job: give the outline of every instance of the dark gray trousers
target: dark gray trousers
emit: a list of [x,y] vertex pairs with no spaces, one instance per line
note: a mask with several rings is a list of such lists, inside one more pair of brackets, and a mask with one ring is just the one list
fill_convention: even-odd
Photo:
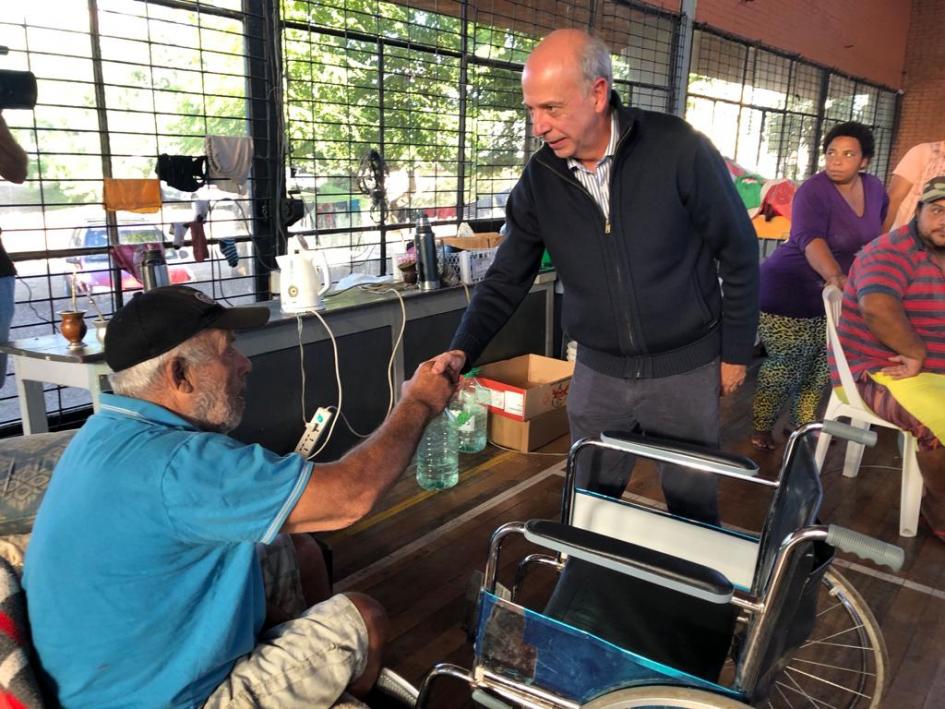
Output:
[[[635,431],[638,426],[641,433],[715,447],[719,446],[719,411],[720,365],[718,357],[712,362],[685,373],[662,378],[644,379],[623,379],[601,374],[578,362],[570,386],[567,405],[573,442],[606,431]],[[661,484],[669,511],[674,514],[713,524],[718,522],[717,480],[713,474],[689,471],[678,466],[660,464]],[[577,470],[578,486],[618,498],[625,489],[633,468],[633,456],[598,450],[591,455],[581,454]]]

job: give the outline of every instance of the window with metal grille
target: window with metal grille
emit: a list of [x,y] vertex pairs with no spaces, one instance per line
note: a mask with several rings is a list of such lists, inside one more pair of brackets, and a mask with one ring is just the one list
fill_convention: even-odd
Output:
[[[26,186],[0,185],[6,243],[19,268],[13,338],[54,334],[58,311],[73,305],[110,314],[136,287],[133,258],[146,244],[161,241],[173,247],[175,223],[190,222],[196,200],[209,202],[209,259],[196,262],[190,237],[167,251],[172,280],[189,283],[231,304],[263,296],[275,240],[272,222],[284,190],[303,203],[302,217],[289,231],[309,237],[327,250],[337,278],[353,270],[383,274],[393,266],[389,257],[402,251],[419,210],[429,215],[438,229],[453,230],[463,219],[499,224],[509,192],[530,154],[537,148],[521,104],[521,72],[525,58],[540,38],[556,27],[587,27],[601,34],[614,51],[615,87],[625,102],[659,110],[673,110],[679,17],[643,4],[606,1],[590,7],[557,0],[538,9],[530,2],[323,0],[90,0],[74,3],[40,0],[0,8],[0,44],[11,48],[3,66],[34,71],[40,83],[36,111],[9,111],[5,116],[32,159]],[[200,155],[207,135],[252,136],[256,144],[253,171],[244,192],[225,192],[213,185],[190,195],[164,186],[160,212],[133,216],[103,210],[102,179],[153,177],[158,154]],[[59,413],[88,403],[85,392],[49,388],[47,409]],[[17,419],[12,377],[0,395],[0,425]]]
[[886,175],[895,120],[896,92],[770,50],[728,37],[706,28],[694,31],[687,100],[686,119],[710,137],[722,154],[749,170],[768,178],[783,177],[800,181],[817,171],[821,155],[820,142],[834,124],[851,120],[859,121],[872,129],[876,143],[875,153],[868,170],[883,179]]
[[[38,102],[34,111],[6,110],[3,116],[30,157],[29,179],[22,187],[0,182],[0,219],[4,244],[18,270],[11,340],[56,333],[57,312],[74,307],[107,316],[139,287],[135,262],[148,243],[165,242],[170,280],[195,286],[220,300],[233,303],[256,300],[259,293],[253,223],[255,201],[272,187],[252,175],[241,191],[215,183],[190,194],[162,184],[162,205],[156,213],[106,212],[103,206],[103,178],[154,178],[157,155],[204,155],[206,135],[247,136],[257,133],[268,109],[252,105],[269,99],[248,93],[254,81],[265,85],[267,77],[256,68],[266,38],[261,34],[262,18],[245,9],[254,4],[233,0],[178,1],[98,0],[65,3],[55,0],[0,4],[0,43],[10,51],[0,62],[4,68],[33,71],[38,81]],[[175,235],[174,225],[193,221],[198,199],[207,209],[208,258],[197,261],[190,233]],[[59,413],[89,403],[87,391],[49,387],[46,410]],[[19,419],[13,378],[8,376],[0,396],[0,425]],[[269,146],[256,146],[257,154]]]
[[557,27],[589,27],[601,35],[613,51],[615,87],[625,101],[656,110],[672,110],[679,17],[644,5],[603,1],[594,8],[563,2],[544,3],[540,11],[531,3],[440,0],[400,3],[365,0],[282,0],[281,11],[289,190],[305,202],[304,218],[289,230],[326,247],[336,277],[354,270],[374,274],[391,272],[390,257],[402,253],[419,211],[426,214],[439,232],[450,232],[463,220],[502,220],[506,200],[527,159],[536,148],[521,103],[521,71],[528,54],[541,37]]

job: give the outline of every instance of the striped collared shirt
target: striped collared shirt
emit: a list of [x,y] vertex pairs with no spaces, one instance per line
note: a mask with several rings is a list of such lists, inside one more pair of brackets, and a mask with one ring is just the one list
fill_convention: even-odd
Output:
[[594,171],[589,170],[578,160],[570,158],[566,161],[575,176],[590,193],[602,210],[605,218],[609,218],[610,178],[614,154],[619,138],[619,127],[616,111],[611,110],[611,132],[609,141],[603,157],[598,163]]
[[[880,341],[867,325],[859,309],[858,298],[870,293],[881,293],[893,296],[900,301],[911,326],[926,345],[928,351],[922,369],[936,374],[945,374],[945,277],[942,270],[929,254],[927,248],[915,231],[914,221],[876,239],[863,248],[851,268],[844,295],[838,334],[851,371],[855,379],[865,372],[873,372],[889,365],[888,358],[896,353]],[[839,385],[836,368],[832,365],[835,386]]]

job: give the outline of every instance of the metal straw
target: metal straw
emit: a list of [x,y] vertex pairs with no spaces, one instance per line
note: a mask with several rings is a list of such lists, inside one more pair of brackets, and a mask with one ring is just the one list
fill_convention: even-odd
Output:
[[88,299],[99,319],[104,320],[104,317],[98,306],[91,293],[88,294]]

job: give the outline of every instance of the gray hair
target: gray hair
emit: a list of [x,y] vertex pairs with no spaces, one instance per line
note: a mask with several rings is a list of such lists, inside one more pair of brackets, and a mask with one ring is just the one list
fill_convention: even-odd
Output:
[[114,393],[133,398],[143,398],[158,387],[160,380],[160,373],[166,363],[176,358],[180,358],[192,364],[204,363],[215,356],[208,336],[211,331],[206,329],[170,350],[133,366],[109,375],[109,381]]
[[598,78],[604,78],[607,82],[609,89],[613,84],[613,76],[611,56],[609,48],[599,37],[590,36],[579,52],[582,75],[588,86]]

